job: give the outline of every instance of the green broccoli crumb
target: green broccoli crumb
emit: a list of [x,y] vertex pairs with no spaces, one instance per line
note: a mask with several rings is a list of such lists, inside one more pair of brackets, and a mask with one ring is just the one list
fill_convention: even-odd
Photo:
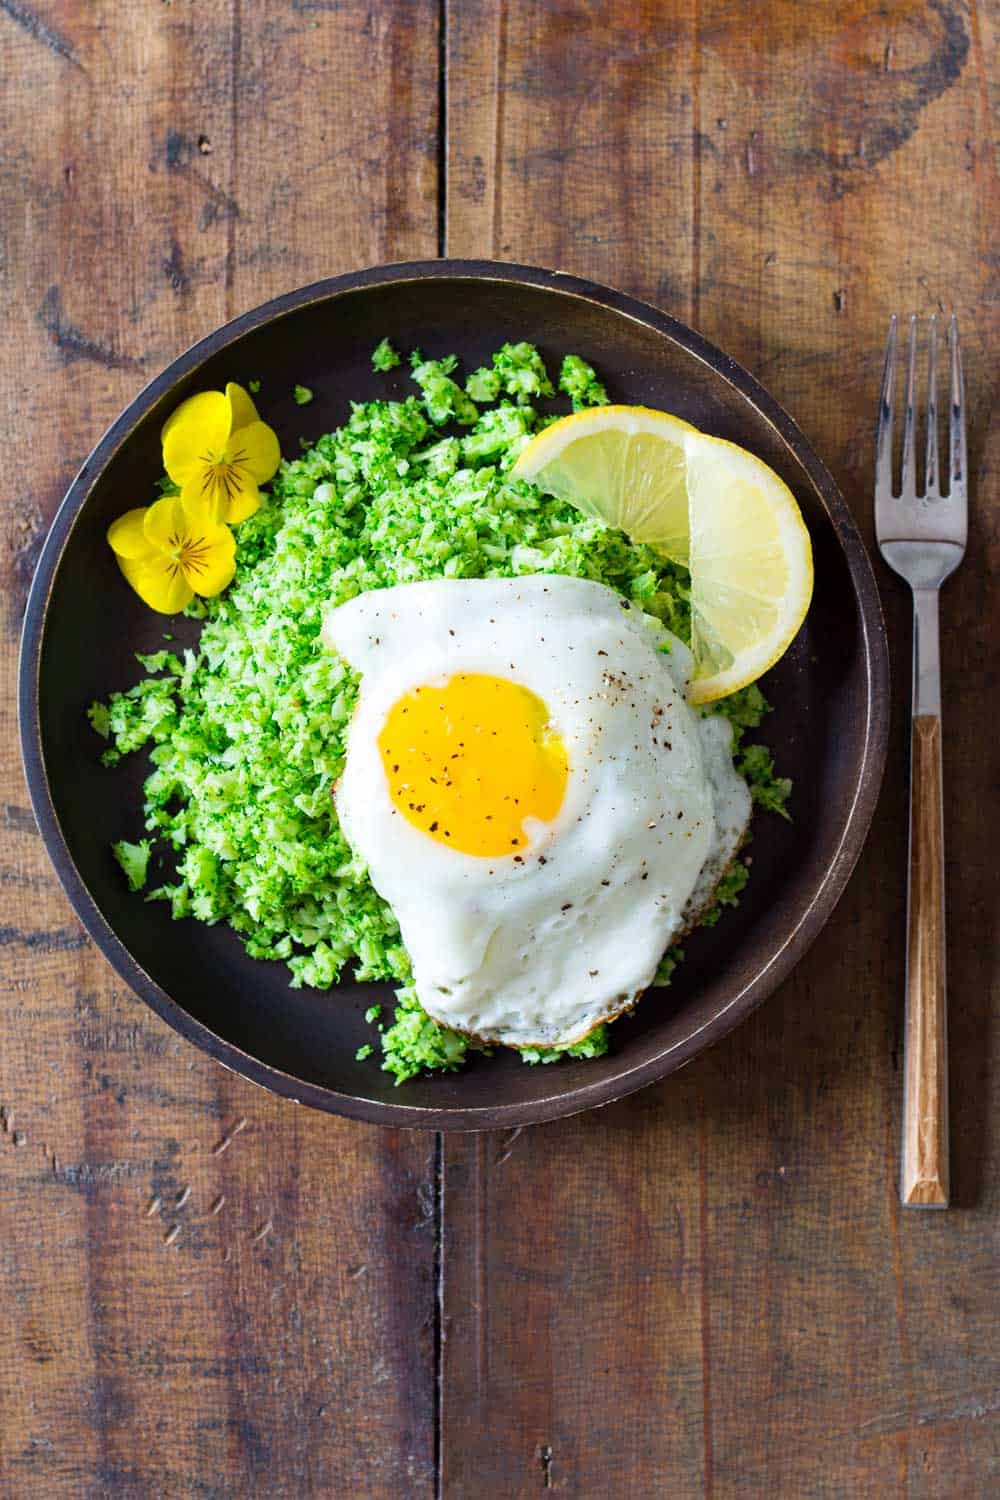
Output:
[[463,425],[473,425],[479,418],[479,410],[462,388],[451,376],[458,360],[453,354],[438,360],[425,359],[418,350],[411,357],[411,377],[421,389],[424,407],[431,421],[438,426],[454,420]]
[[93,730],[103,739],[107,740],[111,732],[111,716],[108,706],[99,702],[94,702],[87,709],[87,716]]
[[702,710],[702,714],[720,713],[733,724],[735,741],[738,745],[746,729],[757,728],[770,710],[770,706],[757,684],[753,683]]
[[164,650],[154,653],[145,654],[139,653],[135,654],[136,659],[148,674],[157,674],[164,671],[169,671],[177,676],[181,675],[183,669],[180,661],[175,653]]
[[755,744],[740,750],[733,761],[738,773],[745,778],[750,788],[752,800],[757,805],[777,814],[790,821],[790,816],[786,805],[792,790],[791,779],[776,775],[772,754],[765,745]]
[[393,1024],[382,1034],[383,1070],[394,1076],[397,1086],[425,1071],[454,1071],[462,1065],[469,1047],[468,1039],[433,1020],[423,1011],[412,988],[406,987],[397,992],[398,1003]]
[[468,396],[479,404],[489,404],[496,400],[500,393],[500,376],[495,370],[481,366],[467,378],[465,389]]
[[530,439],[535,419],[533,409],[505,403],[482,413],[471,432],[460,439],[462,455],[466,460],[494,459],[505,468],[511,467],[519,454]]
[[748,783],[754,804],[790,820],[786,805],[792,791],[792,780],[776,775],[771,752],[761,744],[745,746],[743,742],[747,730],[757,729],[771,707],[755,682],[716,703],[702,713],[713,712],[721,714],[732,723],[734,732],[734,764],[737,771]]
[[608,396],[605,387],[598,379],[592,366],[577,355],[569,354],[563,358],[559,379],[559,388],[570,397],[574,412],[589,407],[608,404]]
[[675,944],[666,951],[661,959],[653,980],[653,986],[664,987],[668,986],[677,967],[683,960],[683,950],[679,945]]
[[725,908],[737,905],[740,893],[746,885],[750,874],[747,862],[738,859],[733,862],[716,887],[711,905],[699,919],[699,926],[714,927],[718,922]]
[[464,440],[453,436],[444,439],[415,456],[414,461],[425,463],[427,476],[442,479],[453,476],[462,465]]
[[247,382],[247,390],[253,395],[259,394],[261,387],[261,381],[258,379],[252,379]]
[[372,353],[371,362],[375,372],[386,372],[400,365],[401,357],[387,336],[381,340]]
[[144,839],[135,844],[124,840],[111,844],[112,853],[125,875],[131,892],[136,892],[142,889],[146,882],[151,849],[150,840]]
[[357,1049],[354,1058],[358,1061],[363,1061],[370,1057],[373,1053],[374,1049],[371,1044],[364,1044]]
[[534,398],[554,396],[554,389],[548,376],[544,362],[538,350],[526,341],[515,344],[506,343],[493,357],[493,371],[499,382],[500,389],[509,396],[514,397],[518,404],[526,405]]
[[300,384],[296,384],[293,391],[294,402],[301,407],[312,402],[314,398],[314,392],[309,388]]
[[518,1049],[522,1061],[530,1065],[548,1064],[568,1058],[592,1059],[605,1055],[609,1049],[610,1044],[608,1026],[604,1024],[597,1026],[585,1039],[565,1047],[530,1047]]
[[368,1008],[365,1013],[365,1021],[370,1024],[378,1020],[381,1015],[382,1009],[381,1004],[375,1004]]

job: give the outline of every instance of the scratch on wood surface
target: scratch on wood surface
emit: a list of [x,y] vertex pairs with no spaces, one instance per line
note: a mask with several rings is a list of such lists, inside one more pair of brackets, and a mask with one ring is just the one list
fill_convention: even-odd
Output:
[[184,294],[190,290],[191,280],[185,266],[183,251],[181,245],[175,238],[170,241],[170,254],[161,261],[161,268],[164,275],[174,290],[179,294]]
[[210,1206],[209,1212],[210,1216],[217,1216],[225,1204],[226,1198],[224,1194],[219,1194]]
[[885,1413],[881,1413],[861,1424],[860,1431],[876,1434],[904,1433],[910,1429],[966,1420],[982,1420],[1000,1411],[1000,1389],[982,1397],[974,1397],[941,1410],[935,1409],[919,1412],[913,1416],[904,1408]]
[[181,1233],[181,1224],[175,1223],[167,1232],[164,1236],[163,1242],[165,1246],[170,1246],[176,1242]]
[[268,1217],[256,1230],[251,1238],[251,1243],[256,1243],[262,1240],[272,1233],[274,1228],[272,1219]]
[[174,1209],[178,1210],[184,1206],[188,1201],[191,1195],[191,1190],[190,1186],[184,1186],[178,1193],[175,1200]]
[[27,873],[19,869],[1,869],[0,874],[0,885],[36,892],[55,890],[55,882],[54,877],[43,872],[37,872]]
[[517,1140],[521,1134],[524,1127],[515,1127],[506,1133],[494,1159],[494,1165],[499,1166],[503,1164],[510,1158]]
[[88,336],[68,320],[64,312],[60,286],[53,284],[47,289],[37,314],[37,320],[49,335],[64,364],[81,360],[90,361],[110,370],[142,370],[145,359],[124,354]]
[[203,213],[200,227],[205,228],[218,217],[218,211],[222,212],[230,223],[240,217],[241,210],[239,204],[232,194],[220,188],[204,173],[192,166],[189,170],[191,175],[204,190],[208,198],[212,211],[209,215]]
[[4,1134],[8,1134],[12,1131],[14,1118],[13,1113],[7,1106],[0,1105],[0,1129]]
[[76,55],[73,45],[54,28],[19,0],[0,0],[0,11],[6,14],[30,36],[43,47],[81,71],[86,71]]
[[54,1152],[52,1158],[52,1173],[61,1184],[79,1191],[88,1199],[93,1199],[101,1188],[110,1187],[134,1177],[147,1170],[151,1164],[125,1159],[97,1162],[84,1161],[60,1165]]
[[154,1195],[150,1200],[145,1210],[145,1217],[153,1217],[162,1208],[162,1198],[158,1195]]
[[244,1116],[227,1132],[221,1137],[212,1150],[212,1156],[219,1156],[227,1150],[236,1136],[242,1132],[248,1125],[248,1119]]

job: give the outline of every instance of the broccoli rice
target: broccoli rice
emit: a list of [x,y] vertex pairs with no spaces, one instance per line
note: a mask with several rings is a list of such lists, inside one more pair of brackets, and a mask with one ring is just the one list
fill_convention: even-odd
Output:
[[[90,708],[92,727],[108,742],[102,758],[111,767],[127,754],[149,749],[144,809],[112,847],[131,889],[169,903],[174,918],[229,923],[253,957],[285,961],[292,985],[327,990],[351,963],[359,980],[387,980],[397,988],[396,1014],[367,1013],[381,1046],[381,1065],[401,1082],[424,1070],[457,1068],[472,1044],[426,1016],[415,997],[397,922],[340,833],[332,798],[357,693],[357,677],[319,641],[324,613],[365,590],[432,578],[501,578],[548,572],[592,579],[615,590],[687,640],[689,625],[687,571],[508,474],[531,433],[565,411],[608,401],[593,368],[573,353],[562,361],[557,395],[539,351],[528,343],[507,344],[463,381],[456,357],[408,359],[416,391],[404,399],[353,403],[344,424],[280,467],[261,509],[237,528],[237,575],[226,593],[188,608],[204,621],[196,649],[137,657],[144,674],[135,685]],[[758,804],[783,814],[791,783],[777,776],[767,747],[741,743],[768,710],[761,692],[752,685],[714,707],[735,724],[737,765]],[[749,878],[739,860],[728,872],[704,921],[713,924]],[[567,1050],[575,1056],[596,1057],[608,1049],[607,1027]],[[391,371],[400,356],[385,338],[372,355],[376,371]],[[523,1049],[528,1063],[555,1062],[560,1049]],[[665,983],[679,955],[670,950],[657,978]]]

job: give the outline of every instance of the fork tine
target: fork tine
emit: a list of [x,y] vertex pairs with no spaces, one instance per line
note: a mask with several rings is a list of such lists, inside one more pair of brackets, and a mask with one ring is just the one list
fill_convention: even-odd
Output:
[[938,422],[936,393],[937,389],[936,362],[937,315],[932,313],[930,320],[928,359],[928,398],[926,426],[925,493],[930,499],[939,497],[938,470]]
[[876,450],[875,473],[876,493],[881,496],[892,495],[892,479],[893,413],[896,363],[897,331],[897,316],[893,314],[890,321],[886,350],[883,381],[876,428]]
[[964,385],[957,319],[954,313],[950,320],[948,334],[951,379],[950,388],[950,475],[949,496],[964,496],[967,467]]
[[900,493],[902,499],[914,499],[916,494],[916,474],[914,432],[914,407],[917,322],[915,315],[911,315],[909,327],[908,362],[904,420],[901,484]]

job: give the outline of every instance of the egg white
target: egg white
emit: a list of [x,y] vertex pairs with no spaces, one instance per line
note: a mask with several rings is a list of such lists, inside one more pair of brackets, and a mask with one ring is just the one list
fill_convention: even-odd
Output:
[[[363,676],[335,806],[347,841],[367,865],[375,888],[394,910],[411,959],[417,996],[429,1015],[463,1032],[510,1045],[568,1045],[629,1006],[650,983],[664,951],[704,905],[739,845],[751,811],[748,789],[731,764],[731,728],[723,718],[698,718],[684,700],[691,655],[680,641],[602,584],[552,574],[500,580],[434,580],[365,593],[329,613],[323,639]],[[378,736],[395,701],[416,687],[443,681],[456,672],[506,676],[541,697],[568,754],[569,774],[564,802],[551,823],[525,822],[530,844],[515,855],[481,858],[439,844],[401,816],[393,806],[378,749]]]

